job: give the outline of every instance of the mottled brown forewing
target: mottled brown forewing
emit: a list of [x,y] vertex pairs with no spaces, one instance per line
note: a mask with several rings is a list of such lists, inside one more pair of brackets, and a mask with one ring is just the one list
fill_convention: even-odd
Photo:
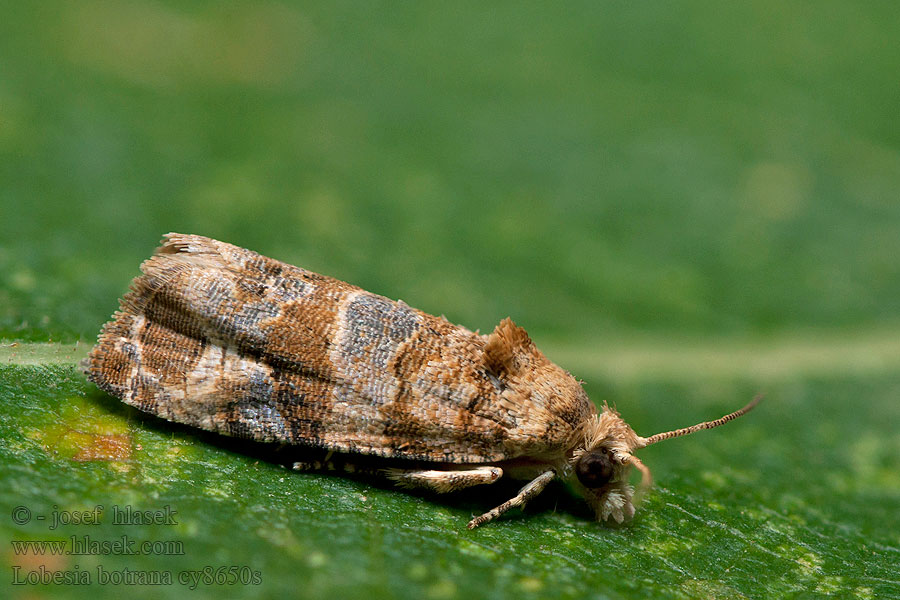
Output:
[[595,410],[572,378],[541,355],[520,328],[506,320],[488,337],[351,285],[268,258],[242,248],[195,235],[168,234],[153,257],[145,261],[113,320],[105,325],[85,370],[98,386],[137,408],[170,420],[229,435],[383,456],[443,462],[474,463],[553,454],[568,446],[581,425]]

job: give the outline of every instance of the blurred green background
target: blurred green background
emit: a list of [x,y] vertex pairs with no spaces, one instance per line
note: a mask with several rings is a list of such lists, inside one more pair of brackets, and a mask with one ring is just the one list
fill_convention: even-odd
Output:
[[[441,3],[86,0],[6,3],[0,9],[0,327],[4,424],[0,534],[17,539],[45,539],[47,529],[14,527],[5,516],[17,502],[36,507],[176,503],[193,526],[177,533],[191,543],[187,563],[247,563],[230,545],[251,549],[264,586],[226,590],[234,594],[453,598],[462,595],[604,597],[900,597],[900,401],[900,51],[900,9],[895,2],[586,3]],[[164,232],[202,233],[347,281],[484,332],[509,314],[558,362],[583,379],[594,401],[610,400],[642,434],[715,418],[765,389],[770,398],[757,412],[725,430],[647,450],[645,457],[661,485],[630,528],[611,529],[591,523],[562,489],[540,509],[470,534],[461,529],[468,515],[491,504],[478,495],[449,500],[399,493],[368,482],[290,474],[213,439],[142,417],[94,390],[54,348],[30,344],[49,341],[87,348]],[[135,450],[128,460],[74,462],[66,427],[96,435],[124,435]],[[69,586],[26,586],[12,591],[38,597],[116,594],[115,585],[89,591]],[[176,586],[129,589],[139,596],[220,593],[213,587],[189,591]],[[103,565],[158,565],[157,559],[103,556]],[[376,505],[363,515],[350,506],[359,495]]]

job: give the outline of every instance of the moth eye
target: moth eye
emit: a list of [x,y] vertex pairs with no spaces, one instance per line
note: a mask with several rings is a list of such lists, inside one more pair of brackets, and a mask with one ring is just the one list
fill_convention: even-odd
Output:
[[614,468],[612,460],[606,450],[602,449],[585,454],[580,458],[575,467],[576,475],[578,479],[585,487],[592,488],[596,488],[601,487],[608,483],[614,473]]

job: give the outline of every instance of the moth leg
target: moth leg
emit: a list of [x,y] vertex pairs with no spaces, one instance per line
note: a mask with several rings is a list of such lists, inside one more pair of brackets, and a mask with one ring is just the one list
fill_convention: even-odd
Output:
[[398,486],[406,488],[422,488],[429,489],[438,493],[446,493],[477,485],[494,483],[502,476],[503,471],[500,467],[486,466],[463,470],[421,470],[385,469],[384,473],[390,479],[397,482]]
[[294,462],[292,466],[292,470],[301,471],[328,472],[337,472],[349,474],[376,475],[380,473],[380,469],[372,467],[357,464],[351,461],[347,461],[342,457],[336,460],[333,456],[334,452],[329,452],[325,457],[320,460]]
[[500,505],[490,511],[472,519],[467,526],[470,530],[496,518],[512,508],[522,506],[537,495],[555,478],[556,474],[554,470],[549,470],[542,473],[522,488],[516,496]]

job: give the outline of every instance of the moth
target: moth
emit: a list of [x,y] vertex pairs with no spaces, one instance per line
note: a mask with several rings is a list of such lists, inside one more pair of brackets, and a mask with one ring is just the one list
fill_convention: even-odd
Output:
[[473,529],[534,498],[554,479],[567,480],[589,503],[599,520],[623,521],[634,516],[634,488],[628,483],[632,466],[641,473],[641,487],[650,487],[651,472],[633,453],[653,443],[725,424],[751,410],[759,399],[720,419],[642,438],[608,405],[598,410],[572,375],[544,357],[523,329],[507,318],[486,336],[341,281],[274,260],[245,249],[201,236],[169,233],[141,271],[82,366],[88,378],[100,388],[139,409],[168,420],[231,436],[324,449],[326,460],[295,467],[352,470],[355,458],[393,459],[378,473],[407,488],[423,488],[442,493],[494,482],[503,477],[529,481],[516,496],[467,523]]

